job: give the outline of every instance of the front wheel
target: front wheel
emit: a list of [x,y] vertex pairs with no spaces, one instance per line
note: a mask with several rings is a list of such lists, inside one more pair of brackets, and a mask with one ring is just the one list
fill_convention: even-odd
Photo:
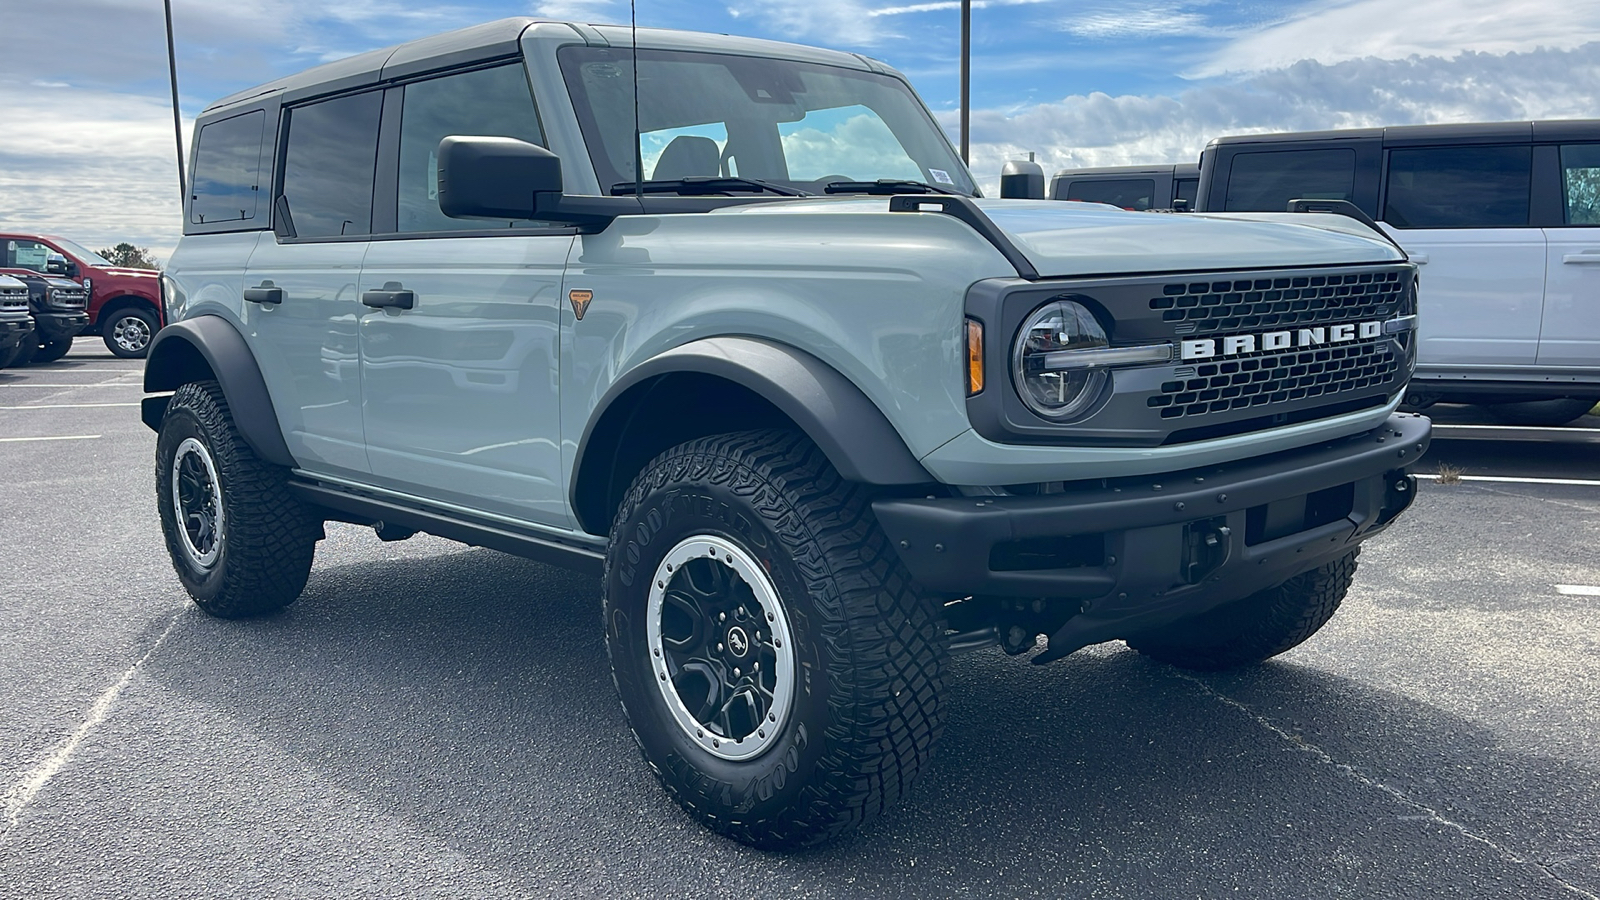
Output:
[[40,347],[35,351],[32,357],[32,362],[41,364],[55,362],[67,355],[73,344],[73,337],[67,337],[41,343]]
[[181,583],[202,611],[223,618],[238,618],[275,612],[297,599],[308,578],[321,521],[287,489],[287,470],[261,460],[241,438],[232,421],[227,401],[216,381],[185,384],[171,397],[157,436],[157,507],[171,560]]
[[118,310],[102,321],[101,330],[104,343],[115,356],[126,359],[143,358],[155,333],[160,326],[155,311],[139,307],[127,307]]
[[925,764],[942,727],[941,687],[945,648],[937,607],[914,586],[870,511],[864,486],[844,481],[812,443],[791,431],[758,431],[706,438],[678,446],[655,459],[634,482],[615,519],[604,578],[604,623],[614,678],[636,740],[669,796],[710,829],[756,847],[783,849],[820,843],[873,818],[902,795]]
[[1591,397],[1579,399],[1565,398],[1537,401],[1524,401],[1489,405],[1488,410],[1495,419],[1509,425],[1554,427],[1567,424],[1589,413],[1600,398]]
[[1300,574],[1275,587],[1261,591],[1165,629],[1160,633],[1127,640],[1130,647],[1147,656],[1188,670],[1217,671],[1255,664],[1294,648],[1317,632],[1336,612],[1352,582],[1357,566],[1357,550],[1337,560]]

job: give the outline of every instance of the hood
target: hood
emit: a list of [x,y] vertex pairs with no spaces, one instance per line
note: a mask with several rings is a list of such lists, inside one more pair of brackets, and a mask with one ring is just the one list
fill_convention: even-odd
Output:
[[27,285],[20,280],[5,274],[0,274],[0,289],[13,291],[18,290],[26,290]]
[[160,273],[156,270],[116,267],[99,267],[95,270],[95,274],[106,277],[158,278]]
[[1065,201],[979,200],[975,201],[1046,278],[1134,273],[1247,269],[1390,262],[1404,259],[1398,249],[1375,233],[1366,238],[1340,217],[1304,214],[1293,222],[1212,218],[1201,214],[1166,214],[1126,211],[1102,204]]

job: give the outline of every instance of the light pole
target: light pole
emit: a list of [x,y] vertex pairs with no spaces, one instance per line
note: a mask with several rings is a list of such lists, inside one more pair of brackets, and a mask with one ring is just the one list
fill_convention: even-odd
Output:
[[166,31],[171,91],[178,173],[180,188],[180,205],[187,196],[183,147],[175,57],[175,49],[172,16],[171,0],[164,0]]
[[970,105],[970,44],[971,0],[961,0],[961,30],[960,93],[960,153],[963,163],[969,164]]

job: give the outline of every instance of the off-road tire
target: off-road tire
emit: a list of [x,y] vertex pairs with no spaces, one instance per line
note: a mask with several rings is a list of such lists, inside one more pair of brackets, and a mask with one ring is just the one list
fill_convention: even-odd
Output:
[[[947,652],[939,606],[916,587],[870,511],[868,487],[845,481],[809,439],[792,431],[763,430],[708,437],[680,445],[656,457],[636,478],[616,514],[605,564],[603,611],[607,647],[619,696],[638,745],[666,791],[684,810],[712,830],[753,847],[783,849],[819,844],[871,820],[906,794],[943,730],[942,677]],[[792,706],[770,749],[745,762],[720,759],[701,747],[674,719],[656,684],[645,624],[651,581],[672,548],[690,537],[710,534],[732,542],[765,567],[790,621],[797,673]]]
[[1187,669],[1206,671],[1217,671],[1256,664],[1291,649],[1312,636],[1332,618],[1344,598],[1356,571],[1358,550],[1346,556],[1296,576],[1281,584],[1218,608],[1156,634],[1127,640],[1130,647],[1153,659]]
[[[227,400],[216,381],[183,384],[170,400],[158,433],[156,477],[158,510],[172,565],[186,590],[203,611],[220,618],[240,618],[274,613],[296,600],[306,585],[321,527],[321,518],[291,494],[287,486],[288,469],[261,461],[242,439],[232,421]],[[186,549],[174,503],[173,463],[181,444],[190,437],[200,441],[215,467],[221,498],[222,521],[215,560],[209,565],[198,565]]]
[[10,359],[4,362],[5,367],[23,367],[29,365],[34,359],[40,347],[39,341],[35,335],[30,335],[12,349]]
[[1563,398],[1550,400],[1504,403],[1491,405],[1487,408],[1492,417],[1501,422],[1510,425],[1554,427],[1565,425],[1587,414],[1600,398],[1585,398],[1581,399]]
[[34,353],[31,361],[36,364],[44,364],[57,361],[64,357],[70,351],[74,340],[73,336],[45,342],[44,341]]
[[19,361],[24,350],[24,345],[28,344],[26,337],[22,342],[0,351],[0,369],[21,365]]
[[[118,309],[108,316],[103,316],[100,325],[100,329],[103,341],[109,351],[118,358],[129,359],[144,358],[147,354],[149,345],[160,326],[158,317],[153,310],[142,306],[131,306]],[[135,333],[142,335],[143,342],[135,348],[124,347],[118,340],[117,328],[125,320],[138,320],[138,323],[128,322],[135,327]],[[136,330],[142,324],[143,331]],[[124,334],[130,333],[125,329]]]

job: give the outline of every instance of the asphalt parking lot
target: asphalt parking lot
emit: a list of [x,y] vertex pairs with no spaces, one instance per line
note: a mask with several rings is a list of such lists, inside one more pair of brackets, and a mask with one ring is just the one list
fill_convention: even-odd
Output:
[[[330,524],[304,597],[281,616],[246,623],[211,620],[190,605],[169,567],[159,534],[152,489],[154,436],[137,421],[141,363],[116,360],[88,340],[59,364],[0,372],[0,897],[754,897],[1592,897],[1600,896],[1600,484],[1507,482],[1426,483],[1409,518],[1365,547],[1357,582],[1338,617],[1309,643],[1256,670],[1202,678],[1148,662],[1115,643],[1039,668],[989,650],[953,660],[950,723],[934,765],[894,815],[842,844],[791,856],[755,852],[702,832],[660,793],[630,741],[613,691],[598,627],[598,580],[425,536],[385,545],[363,528]],[[1443,460],[1471,475],[1600,480],[1597,445],[1476,442],[1440,443],[1422,471]]]

